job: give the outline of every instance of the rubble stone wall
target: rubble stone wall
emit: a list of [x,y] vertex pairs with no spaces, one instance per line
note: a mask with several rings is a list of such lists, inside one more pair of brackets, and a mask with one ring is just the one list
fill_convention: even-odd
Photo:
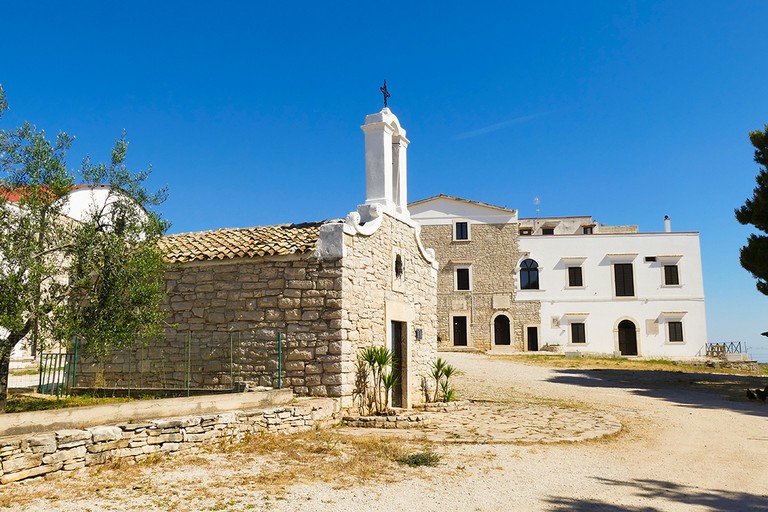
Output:
[[276,387],[278,368],[278,335],[282,336],[284,369],[282,385],[300,395],[339,396],[341,346],[339,332],[341,317],[341,260],[319,260],[306,256],[242,259],[176,265],[166,273],[167,295],[164,307],[168,314],[168,327],[165,339],[138,343],[134,350],[117,352],[107,361],[82,360],[78,366],[78,386],[93,387],[190,388],[213,388],[232,389],[238,383],[248,382],[260,386]]
[[[518,276],[516,266],[523,255],[519,247],[519,227],[517,223],[497,224],[479,224],[471,223],[469,240],[453,240],[453,228],[451,224],[422,226],[422,239],[426,246],[434,248],[440,265],[438,284],[438,302],[437,307],[439,348],[453,348],[452,316],[466,316],[469,330],[468,346],[483,350],[494,348],[493,320],[497,314],[506,314],[510,319],[511,349],[524,350],[524,325],[539,325],[539,308],[536,302],[515,303]],[[470,266],[471,291],[456,291],[454,274],[457,266]]]
[[286,406],[262,411],[236,411],[218,414],[185,417],[80,429],[68,429],[46,434],[0,439],[0,485],[7,483],[119,461],[137,462],[151,455],[188,450],[224,439],[237,440],[249,433],[270,432],[284,432],[289,433],[312,428],[315,421],[311,407]]
[[[354,385],[356,357],[360,350],[370,345],[383,345],[391,348],[391,330],[393,321],[406,323],[406,349],[401,362],[404,368],[401,381],[405,406],[424,401],[421,391],[422,377],[426,377],[437,352],[437,271],[420,249],[418,231],[414,226],[384,213],[381,224],[372,235],[345,235],[346,254],[342,283],[342,298],[344,306],[341,322],[344,358],[342,362],[343,374],[341,384],[346,396],[351,395]],[[417,329],[421,329],[421,339],[417,339]]]

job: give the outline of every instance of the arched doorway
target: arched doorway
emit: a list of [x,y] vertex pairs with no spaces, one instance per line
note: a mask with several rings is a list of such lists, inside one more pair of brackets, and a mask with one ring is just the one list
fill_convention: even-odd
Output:
[[636,328],[635,324],[629,320],[622,320],[618,325],[618,338],[619,352],[623,355],[638,355]]
[[494,320],[493,324],[494,326],[494,345],[511,345],[511,333],[509,317],[503,314],[499,314]]

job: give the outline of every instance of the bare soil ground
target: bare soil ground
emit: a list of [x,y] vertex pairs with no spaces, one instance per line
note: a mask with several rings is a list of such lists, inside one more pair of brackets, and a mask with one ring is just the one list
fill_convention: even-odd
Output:
[[[440,442],[409,434],[348,433],[346,428],[325,429],[291,437],[263,436],[238,445],[223,445],[202,453],[186,453],[167,459],[151,459],[141,464],[80,471],[60,478],[19,483],[0,488],[0,506],[8,510],[94,511],[101,510],[259,510],[292,511],[356,510],[485,511],[505,510],[548,511],[718,511],[725,510],[768,511],[768,405],[746,400],[745,387],[764,387],[768,380],[763,377],[627,369],[551,368],[474,354],[446,354],[447,359],[464,372],[454,381],[458,396],[511,407],[515,404],[537,404],[531,411],[545,407],[580,410],[613,416],[623,424],[620,433],[591,441],[542,444]],[[437,467],[408,467],[394,461],[405,454],[432,450],[441,457]]]

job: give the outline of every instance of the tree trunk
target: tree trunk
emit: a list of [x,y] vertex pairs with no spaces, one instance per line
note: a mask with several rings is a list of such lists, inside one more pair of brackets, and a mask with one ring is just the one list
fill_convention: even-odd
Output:
[[0,340],[0,414],[5,413],[6,409],[10,359],[11,353],[16,345],[29,331],[32,325],[31,320],[27,320],[24,329],[19,333],[13,333],[12,331],[6,340]]
[[5,347],[1,347],[0,350],[0,413],[5,413],[6,409],[8,384],[9,371],[10,355],[11,351]]

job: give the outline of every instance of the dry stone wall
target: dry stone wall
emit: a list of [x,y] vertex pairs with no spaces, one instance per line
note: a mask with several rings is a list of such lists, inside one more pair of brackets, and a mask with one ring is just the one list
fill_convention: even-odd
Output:
[[311,428],[315,421],[311,407],[286,406],[262,411],[236,411],[219,414],[205,415],[122,424],[114,426],[99,426],[83,429],[68,429],[46,434],[0,439],[0,483],[5,484],[16,481],[118,461],[137,462],[151,455],[192,449],[222,439],[236,440],[249,433],[268,432],[283,432],[290,433]]
[[[440,266],[438,284],[438,302],[437,306],[439,343],[440,348],[453,348],[451,319],[454,315],[467,317],[469,326],[468,346],[483,350],[493,349],[492,340],[493,317],[498,314],[506,314],[511,319],[511,348],[523,351],[524,325],[539,325],[539,308],[537,302],[516,303],[516,265],[523,255],[519,248],[519,226],[515,223],[502,224],[470,224],[470,241],[453,241],[453,225],[422,225],[422,239],[426,245],[435,249]],[[471,291],[455,291],[454,273],[457,265],[471,265]]]

